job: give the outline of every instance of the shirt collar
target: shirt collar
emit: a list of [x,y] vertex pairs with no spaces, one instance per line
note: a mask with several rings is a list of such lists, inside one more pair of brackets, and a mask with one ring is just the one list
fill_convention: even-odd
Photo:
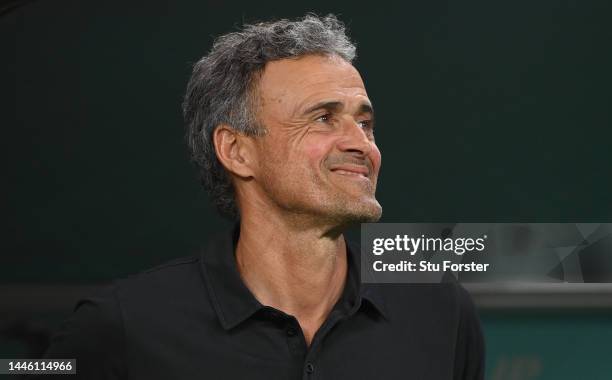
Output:
[[[247,319],[261,309],[265,308],[253,295],[243,282],[238,271],[235,258],[235,250],[239,235],[239,229],[237,225],[230,234],[213,239],[201,254],[201,268],[206,286],[209,292],[213,306],[223,328],[227,330],[231,329]],[[365,304],[361,300],[367,300],[382,316],[387,316],[384,300],[378,290],[372,287],[361,284],[360,279],[360,259],[358,247],[347,243],[348,263],[347,281],[339,304],[347,304],[349,309],[354,309],[349,305],[357,305],[354,311]]]
[[201,254],[201,261],[204,280],[208,289],[213,305],[223,328],[229,330],[248,318],[263,307],[244,284],[237,269],[234,253],[240,230],[236,226],[230,234],[213,239]]
[[380,289],[372,284],[365,284],[361,283],[361,250],[358,244],[347,241],[348,267],[348,271],[347,284],[351,281],[356,284],[357,289],[359,289],[360,298],[368,302],[379,314],[388,319],[388,312],[383,294],[381,293]]

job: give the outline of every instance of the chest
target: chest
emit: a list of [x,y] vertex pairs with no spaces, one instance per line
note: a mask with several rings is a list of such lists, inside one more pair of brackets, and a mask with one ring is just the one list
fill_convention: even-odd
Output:
[[197,323],[180,326],[159,326],[156,334],[134,334],[128,341],[128,357],[130,379],[307,379],[391,379],[440,380],[451,379],[454,359],[454,333],[450,326],[440,326],[436,331],[413,320],[391,322],[373,319],[365,315],[357,315],[350,319],[340,321],[315,337],[312,343],[308,346],[299,325],[284,322],[252,321],[228,331]]

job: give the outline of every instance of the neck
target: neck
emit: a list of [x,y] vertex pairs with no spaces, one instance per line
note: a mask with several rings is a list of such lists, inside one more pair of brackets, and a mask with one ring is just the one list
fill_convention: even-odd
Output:
[[236,258],[240,274],[244,282],[260,303],[280,310],[297,318],[308,344],[342,294],[347,271],[346,245],[342,234],[330,234],[328,229],[318,228],[299,228],[295,221],[287,222],[270,215],[258,218],[247,214],[242,215],[240,226],[240,236],[236,251]]

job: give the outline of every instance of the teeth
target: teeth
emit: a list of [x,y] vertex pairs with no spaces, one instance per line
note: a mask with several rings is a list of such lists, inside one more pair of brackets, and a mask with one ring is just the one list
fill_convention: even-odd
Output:
[[344,170],[341,169],[335,170],[335,172],[340,174],[347,175],[356,176],[360,176],[364,177],[366,176],[361,173],[358,173]]

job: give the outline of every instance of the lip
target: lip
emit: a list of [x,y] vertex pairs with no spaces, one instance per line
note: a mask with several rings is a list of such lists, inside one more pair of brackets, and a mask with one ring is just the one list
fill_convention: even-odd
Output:
[[353,176],[357,176],[366,178],[370,178],[370,171],[367,166],[357,165],[337,165],[330,168],[330,171],[340,175]]

